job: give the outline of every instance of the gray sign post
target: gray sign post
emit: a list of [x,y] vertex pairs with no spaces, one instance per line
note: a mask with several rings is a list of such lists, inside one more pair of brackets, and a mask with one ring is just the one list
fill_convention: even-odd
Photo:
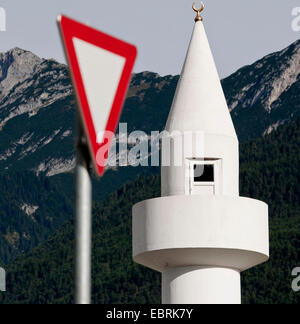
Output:
[[91,304],[91,259],[92,225],[92,185],[90,171],[90,157],[87,144],[81,124],[79,123],[77,146],[77,156],[76,179],[76,218],[75,222],[76,241],[75,276],[76,276],[75,299],[76,304]]

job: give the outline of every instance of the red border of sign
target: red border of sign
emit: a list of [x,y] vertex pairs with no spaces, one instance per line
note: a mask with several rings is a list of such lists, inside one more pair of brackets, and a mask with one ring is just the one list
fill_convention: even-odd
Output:
[[108,120],[105,131],[115,133],[116,129],[121,113],[131,76],[137,54],[137,48],[132,45],[113,37],[95,29],[78,22],[65,16],[59,16],[58,21],[65,50],[65,52],[69,65],[80,111],[85,132],[86,132],[91,155],[98,176],[102,176],[105,168],[103,163],[100,165],[97,164],[96,158],[98,150],[108,142],[97,143],[97,136],[91,114],[77,57],[74,46],[73,39],[75,37],[99,47],[116,54],[125,58],[125,63],[123,71]]

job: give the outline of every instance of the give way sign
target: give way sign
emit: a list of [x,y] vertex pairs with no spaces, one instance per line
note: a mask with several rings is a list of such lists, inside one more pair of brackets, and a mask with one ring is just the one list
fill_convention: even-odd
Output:
[[117,126],[127,91],[137,53],[136,47],[123,41],[64,16],[58,16],[58,22],[66,55],[68,62],[77,99],[82,122],[97,175],[102,176],[105,169],[105,165],[112,139]]

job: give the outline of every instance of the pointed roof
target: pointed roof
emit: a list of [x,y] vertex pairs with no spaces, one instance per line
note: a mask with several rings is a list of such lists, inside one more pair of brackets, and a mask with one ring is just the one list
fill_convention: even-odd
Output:
[[215,64],[202,21],[197,21],[195,25],[193,33],[183,69],[178,85],[166,127],[166,131],[202,131],[207,133],[227,135],[227,136],[236,137],[236,133],[233,124],[226,101]]

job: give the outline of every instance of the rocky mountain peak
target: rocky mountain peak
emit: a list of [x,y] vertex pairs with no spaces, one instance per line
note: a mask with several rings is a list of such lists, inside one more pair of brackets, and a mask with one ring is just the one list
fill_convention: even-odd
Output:
[[284,50],[280,53],[278,53],[280,57],[284,57],[284,63],[282,66],[278,66],[279,72],[272,81],[271,87],[273,88],[266,102],[266,108],[269,112],[272,108],[272,104],[276,102],[284,92],[290,88],[294,83],[298,81],[300,73],[300,42],[299,40],[293,44],[289,47]]
[[44,60],[32,53],[16,47],[16,48],[10,50],[5,53],[0,53],[0,84],[1,98],[8,94],[9,92],[16,84],[21,82],[35,73],[38,67]]
[[266,56],[252,65],[243,67],[234,74],[223,81],[223,86],[226,88],[229,84],[234,93],[229,100],[228,104],[231,111],[241,109],[250,109],[258,105],[258,104],[270,113],[272,109],[276,106],[276,103],[283,93],[287,91],[293,84],[297,82],[300,74],[300,39],[283,50]]

